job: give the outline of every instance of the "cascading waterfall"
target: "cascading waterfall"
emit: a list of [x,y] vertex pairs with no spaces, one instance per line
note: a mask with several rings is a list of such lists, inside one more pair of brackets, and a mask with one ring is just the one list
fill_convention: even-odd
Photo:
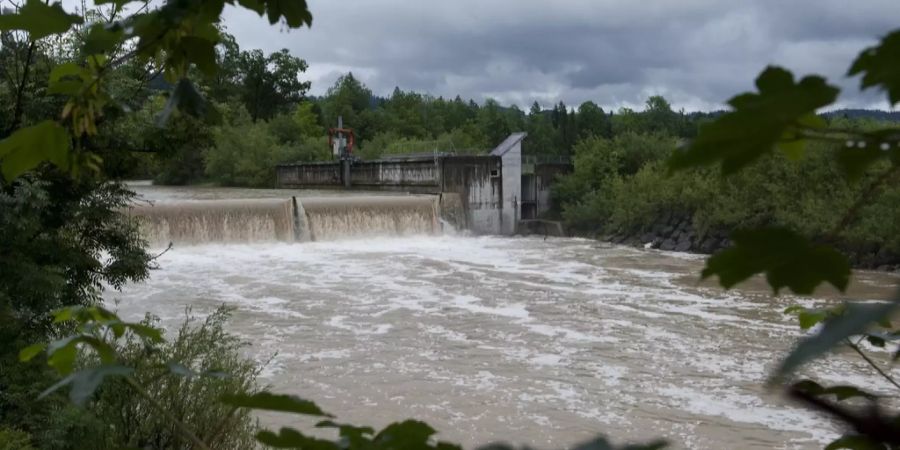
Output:
[[294,229],[291,201],[287,200],[260,199],[256,200],[220,200],[171,202],[132,206],[131,214],[138,217],[144,234],[151,244],[164,245],[170,242],[192,244],[217,242],[293,241]]
[[211,242],[305,241],[332,240],[371,236],[397,236],[419,234],[438,234],[442,228],[439,215],[439,198],[435,196],[356,196],[325,198],[260,199],[186,201],[136,205],[131,208],[130,213],[139,218],[146,238],[154,245],[161,246],[171,242],[179,244],[197,244]]
[[301,202],[308,222],[310,240],[328,240],[377,235],[389,235],[397,236],[419,234],[434,234],[440,231],[436,209],[437,197],[346,197],[338,198],[305,199]]

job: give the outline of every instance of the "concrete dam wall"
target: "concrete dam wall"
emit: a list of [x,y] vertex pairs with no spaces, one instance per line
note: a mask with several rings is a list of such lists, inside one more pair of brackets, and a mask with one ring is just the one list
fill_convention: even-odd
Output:
[[[483,155],[479,156],[446,156],[355,162],[350,166],[349,183],[351,189],[374,191],[385,190],[439,195],[461,205],[463,213],[455,219],[461,227],[480,234],[510,234],[514,229],[515,214],[509,215],[504,224],[504,200],[503,165],[500,156]],[[285,188],[328,189],[345,189],[345,182],[342,178],[340,161],[278,165],[276,170],[278,187]]]

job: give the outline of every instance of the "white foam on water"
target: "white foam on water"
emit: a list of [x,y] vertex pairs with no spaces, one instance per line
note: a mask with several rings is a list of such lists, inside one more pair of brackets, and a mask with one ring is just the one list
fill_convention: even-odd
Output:
[[[515,434],[524,444],[559,447],[574,444],[572,430],[601,431],[621,439],[632,439],[647,431],[681,438],[688,448],[726,448],[730,438],[752,432],[755,437],[770,427],[799,448],[815,448],[832,434],[809,434],[825,425],[825,420],[769,396],[761,386],[768,369],[801,333],[780,311],[798,298],[767,299],[680,284],[684,271],[668,270],[693,261],[666,254],[605,245],[588,240],[442,236],[414,236],[404,238],[376,237],[355,241],[178,246],[159,259],[160,267],[147,282],[107,296],[121,299],[120,309],[127,318],[140,318],[147,309],[161,316],[168,327],[177,324],[188,304],[201,316],[223,303],[237,308],[230,329],[253,344],[248,354],[261,361],[272,359],[262,376],[276,390],[315,399],[345,420],[378,425],[416,415],[443,431],[442,437],[472,446]],[[878,380],[841,355],[809,368],[829,382],[849,381],[866,386]]]

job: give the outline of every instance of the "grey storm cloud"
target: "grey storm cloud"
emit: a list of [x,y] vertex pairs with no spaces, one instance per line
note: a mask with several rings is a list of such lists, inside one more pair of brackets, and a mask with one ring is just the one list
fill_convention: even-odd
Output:
[[491,99],[526,107],[536,100],[546,107],[561,100],[572,106],[591,99],[605,108],[640,107],[649,95],[665,95],[676,107],[691,110],[719,109],[732,94],[752,89],[753,78],[768,64],[782,65],[798,74],[818,73],[842,87],[841,106],[887,107],[879,93],[859,93],[857,80],[845,78],[846,70],[857,52],[900,24],[900,3],[893,0],[659,0],[630,1],[594,0],[460,0],[449,2],[426,0],[309,0],[314,19],[312,28],[288,31],[271,26],[253,13],[229,8],[225,24],[243,48],[286,49],[307,61],[314,94],[323,94],[339,75],[351,71],[377,94],[388,95],[395,87],[449,97]]

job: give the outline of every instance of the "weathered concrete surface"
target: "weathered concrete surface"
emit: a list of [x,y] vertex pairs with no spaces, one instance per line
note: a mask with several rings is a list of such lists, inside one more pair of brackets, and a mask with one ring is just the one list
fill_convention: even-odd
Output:
[[462,198],[459,193],[440,193],[439,206],[439,216],[442,222],[441,226],[448,225],[452,227],[456,230],[467,229],[467,222],[466,213]]
[[422,160],[383,161],[355,162],[351,167],[351,184],[358,187],[414,187],[439,189],[440,183],[440,170],[438,160],[431,158]]
[[562,222],[556,221],[537,219],[526,219],[520,221],[518,225],[518,233],[524,235],[538,235],[560,237],[564,237],[568,235]]
[[445,158],[441,160],[442,172],[442,192],[456,193],[460,195],[466,215],[466,228],[480,234],[503,234],[501,213],[503,207],[502,194],[503,190],[502,181],[502,165],[500,157],[486,155],[484,156],[462,156]]
[[341,167],[339,162],[311,162],[313,163],[291,164],[280,165],[276,167],[276,178],[278,187],[295,187],[299,188],[312,187],[341,187],[341,181],[340,171]]
[[491,156],[499,156],[502,160],[503,173],[502,180],[502,192],[503,206],[501,210],[501,234],[511,235],[515,234],[518,221],[521,217],[522,183],[522,141],[528,134],[519,132],[512,134],[507,138],[491,152]]

